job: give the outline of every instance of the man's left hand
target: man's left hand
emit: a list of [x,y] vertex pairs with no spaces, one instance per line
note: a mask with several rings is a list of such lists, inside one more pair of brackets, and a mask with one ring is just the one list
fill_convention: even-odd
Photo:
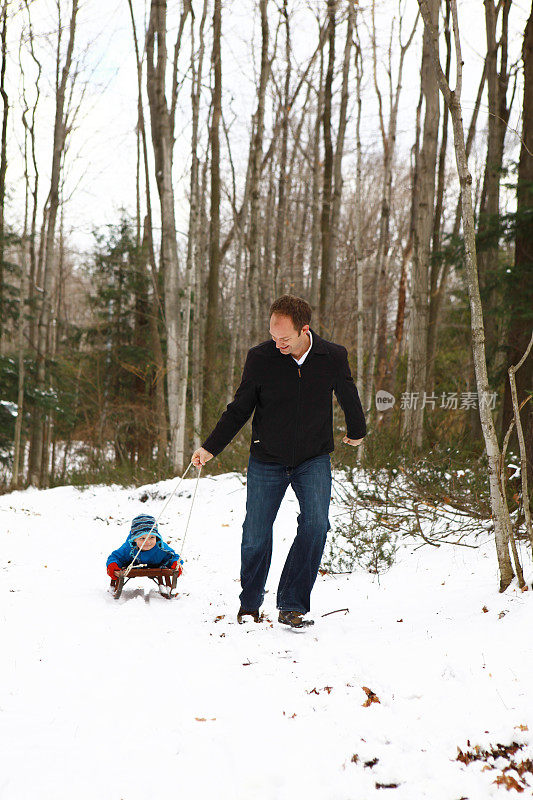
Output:
[[356,446],[360,445],[363,441],[363,438],[359,439],[351,439],[346,436],[344,436],[342,442],[348,444],[352,446]]

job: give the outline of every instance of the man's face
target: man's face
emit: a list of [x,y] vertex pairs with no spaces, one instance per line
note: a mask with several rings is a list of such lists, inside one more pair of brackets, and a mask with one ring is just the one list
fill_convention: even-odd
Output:
[[309,340],[307,336],[309,329],[309,325],[304,325],[299,335],[295,328],[291,318],[283,315],[273,314],[270,320],[270,333],[277,347],[281,353],[288,355],[306,348],[309,346]]

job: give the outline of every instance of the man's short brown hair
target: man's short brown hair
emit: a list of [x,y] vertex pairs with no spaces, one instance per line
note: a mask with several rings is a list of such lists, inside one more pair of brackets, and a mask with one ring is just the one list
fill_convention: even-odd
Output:
[[304,325],[310,324],[312,313],[311,307],[304,299],[291,295],[283,295],[272,303],[270,310],[270,315],[276,314],[288,317],[291,319],[296,330],[299,335]]

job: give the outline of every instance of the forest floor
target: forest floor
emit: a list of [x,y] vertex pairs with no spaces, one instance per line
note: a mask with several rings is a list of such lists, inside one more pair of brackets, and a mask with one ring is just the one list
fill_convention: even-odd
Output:
[[[246,494],[244,477],[234,474],[201,479],[185,547],[185,568],[175,600],[163,599],[148,580],[130,581],[117,601],[107,591],[106,556],[126,539],[131,519],[140,512],[158,514],[175,481],[134,489],[116,487],[62,488],[17,492],[0,497],[0,732],[1,746],[0,793],[1,800],[151,800],[160,796],[189,800],[365,800],[388,797],[398,800],[482,800],[499,797],[533,797],[533,702],[532,591],[521,593],[514,584],[500,596],[494,544],[487,540],[478,547],[402,545],[394,566],[379,578],[361,570],[349,575],[319,575],[312,597],[315,627],[299,632],[278,624],[275,606],[276,582],[296,528],[297,500],[289,489],[276,522],[274,554],[262,624],[237,624],[240,534]],[[159,531],[178,549],[195,483],[186,479],[167,510]]]

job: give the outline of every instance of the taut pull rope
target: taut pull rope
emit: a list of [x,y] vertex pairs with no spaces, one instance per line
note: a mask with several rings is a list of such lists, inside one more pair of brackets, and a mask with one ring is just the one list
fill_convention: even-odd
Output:
[[[141,545],[133,559],[124,572],[124,577],[127,577],[133,567],[135,562],[142,551],[144,544],[153,531],[171,500],[184,479],[193,463],[192,461],[191,461],[164,505],[149,532],[144,537]],[[192,513],[192,509],[196,495],[202,467],[200,465],[198,472],[198,476],[196,482],[193,496],[186,525],[185,531],[182,542],[182,550]],[[181,558],[182,552],[178,553],[178,558]]]

